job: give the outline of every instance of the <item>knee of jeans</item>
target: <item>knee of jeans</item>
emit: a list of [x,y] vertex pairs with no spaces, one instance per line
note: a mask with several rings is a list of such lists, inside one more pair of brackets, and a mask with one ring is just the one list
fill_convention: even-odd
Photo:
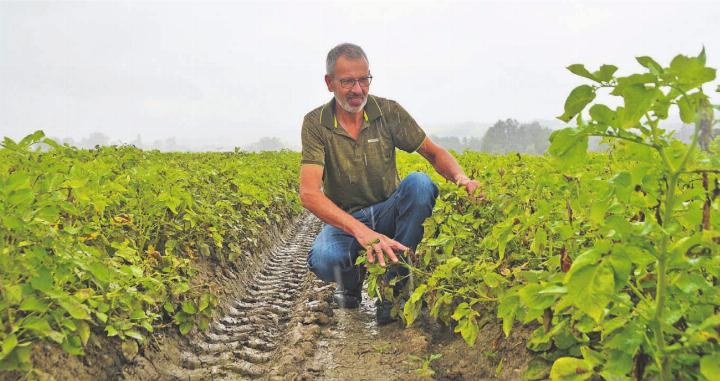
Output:
[[328,282],[335,281],[339,272],[341,273],[351,266],[349,258],[335,251],[317,248],[312,248],[309,254],[308,261],[308,268],[321,279]]
[[412,198],[419,202],[433,202],[438,195],[438,188],[436,184],[434,184],[428,175],[420,172],[413,172],[406,176],[402,182],[405,187],[406,192],[412,196]]

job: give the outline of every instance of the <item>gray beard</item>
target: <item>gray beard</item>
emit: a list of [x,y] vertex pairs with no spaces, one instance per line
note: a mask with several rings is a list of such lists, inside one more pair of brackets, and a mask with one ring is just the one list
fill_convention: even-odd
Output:
[[346,112],[353,114],[359,112],[364,109],[365,106],[367,102],[368,97],[366,96],[363,97],[363,101],[361,105],[356,107],[351,106],[343,100],[342,100],[336,95],[335,94],[336,103],[340,105]]

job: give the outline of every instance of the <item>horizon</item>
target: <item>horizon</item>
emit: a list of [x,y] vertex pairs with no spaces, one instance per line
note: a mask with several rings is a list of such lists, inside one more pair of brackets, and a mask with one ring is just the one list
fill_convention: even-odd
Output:
[[[360,44],[368,54],[374,79],[370,92],[399,101],[430,135],[443,135],[443,131],[462,124],[491,125],[493,121],[511,119],[526,122],[537,120],[555,123],[572,88],[588,82],[564,69],[569,65],[582,62],[592,71],[602,64],[617,64],[620,74],[641,70],[634,57],[648,54],[664,65],[677,54],[696,56],[703,46],[707,49],[709,66],[719,67],[720,41],[710,37],[720,35],[720,25],[712,16],[720,13],[720,4],[708,2],[635,2],[631,3],[564,1],[533,3],[487,1],[478,3],[439,2],[365,3],[348,1],[339,4],[329,2],[155,3],[130,2],[80,3],[1,2],[0,12],[0,135],[16,139],[41,129],[49,136],[79,140],[97,131],[116,141],[128,142],[140,135],[145,142],[173,138],[198,146],[243,146],[272,135],[299,147],[300,124],[305,113],[332,98],[322,81],[326,52],[339,42],[350,41]],[[717,104],[720,96],[711,89],[711,96]]]

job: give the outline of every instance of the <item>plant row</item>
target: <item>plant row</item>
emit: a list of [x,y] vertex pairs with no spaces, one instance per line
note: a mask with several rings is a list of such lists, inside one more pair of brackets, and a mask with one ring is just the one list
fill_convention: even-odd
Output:
[[296,192],[298,153],[165,153],[141,150],[128,146],[84,150],[57,144],[38,131],[18,142],[5,138],[0,154],[0,371],[31,368],[31,345],[41,339],[58,343],[68,353],[82,355],[92,333],[121,338],[124,351],[135,352],[148,334],[161,327],[175,324],[183,335],[194,327],[206,328],[217,299],[208,282],[194,282],[197,260],[207,260],[222,266],[234,266],[260,246],[267,226],[289,220],[301,210]]
[[[547,157],[513,155],[497,156],[466,152],[458,158],[466,171],[481,182],[486,197],[484,201],[444,183],[433,215],[425,222],[425,236],[415,256],[407,259],[412,280],[407,302],[396,310],[411,325],[426,305],[430,315],[453,327],[472,346],[484,326],[500,319],[507,336],[517,322],[535,327],[527,347],[538,354],[526,373],[526,379],[581,380],[600,378],[608,380],[643,379],[716,379],[720,373],[720,290],[717,283],[720,276],[720,140],[712,140],[715,110],[701,86],[715,78],[715,70],[706,67],[704,50],[698,57],[678,56],[665,68],[646,56],[637,59],[647,72],[616,77],[616,67],[607,64],[591,74],[583,65],[571,65],[569,70],[595,83],[572,90],[561,118],[577,125],[553,133]],[[661,124],[676,109],[684,122],[696,125],[691,144],[680,143]],[[371,293],[393,297],[379,279],[385,271],[376,265],[371,267]],[[589,136],[602,136],[607,152],[586,154]],[[615,108],[594,101],[597,93],[606,91],[620,100]],[[428,169],[419,159],[405,158],[404,171]]]

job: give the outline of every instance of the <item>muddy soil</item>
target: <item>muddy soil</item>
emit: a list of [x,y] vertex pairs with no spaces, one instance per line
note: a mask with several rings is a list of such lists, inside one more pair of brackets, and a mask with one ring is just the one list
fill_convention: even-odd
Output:
[[[484,327],[473,348],[468,347],[464,341],[449,328],[440,325],[426,315],[418,319],[413,327],[405,327],[399,322],[379,327],[375,322],[375,306],[364,291],[363,303],[358,310],[334,309],[331,324],[323,325],[318,332],[313,352],[302,349],[292,351],[293,346],[286,346],[285,351],[291,354],[302,352],[293,365],[281,368],[283,377],[270,377],[269,379],[298,380],[419,380],[423,379],[446,380],[521,380],[528,363],[533,358],[525,348],[525,342],[531,333],[530,329],[516,327],[511,337],[506,339],[502,331],[500,322],[489,324]],[[322,296],[327,299],[331,292],[327,291]]]
[[61,380],[412,380],[425,379],[448,380],[520,380],[531,357],[524,346],[530,329],[515,328],[511,337],[505,339],[499,322],[489,323],[483,329],[473,349],[449,328],[439,325],[426,317],[420,317],[413,327],[405,328],[399,322],[380,327],[375,324],[375,306],[365,292],[361,308],[354,310],[337,309],[330,301],[334,285],[322,283],[306,269],[306,255],[322,223],[313,216],[303,215],[282,234],[279,230],[270,231],[268,238],[278,242],[271,249],[252,257],[239,269],[208,267],[201,269],[198,281],[214,283],[223,302],[217,317],[206,332],[192,332],[184,337],[171,328],[156,332],[137,356],[125,358],[114,340],[97,335],[89,345],[87,357],[72,357],[48,345],[37,345],[34,355],[39,368]]

